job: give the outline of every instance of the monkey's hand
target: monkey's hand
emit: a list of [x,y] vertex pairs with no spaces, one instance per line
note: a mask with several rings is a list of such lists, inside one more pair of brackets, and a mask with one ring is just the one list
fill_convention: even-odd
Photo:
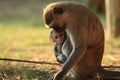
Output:
[[64,55],[62,54],[57,57],[57,61],[62,64],[65,63],[66,59],[67,61],[67,57]]
[[61,71],[60,71],[56,74],[55,75],[53,80],[64,80],[64,77]]

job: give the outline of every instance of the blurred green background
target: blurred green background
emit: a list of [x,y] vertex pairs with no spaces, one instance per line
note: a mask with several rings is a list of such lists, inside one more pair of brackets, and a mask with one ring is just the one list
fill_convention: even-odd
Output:
[[[54,54],[53,49],[54,44],[49,42],[48,36],[49,38],[50,29],[45,28],[42,17],[43,10],[47,4],[48,4],[55,1],[65,1],[63,0],[0,0],[0,58],[4,58],[21,59],[33,61],[41,61],[52,62],[56,62]],[[22,80],[21,77],[22,75],[23,80],[37,80],[38,78],[38,74],[35,75],[34,74],[37,70],[38,72],[38,73],[42,70],[43,72],[47,70],[48,72],[46,73],[55,73],[52,68],[52,65],[51,67],[47,65],[48,66],[41,65],[37,66],[32,64],[27,64],[27,68],[25,63],[10,62],[4,61],[0,61],[0,77],[2,77],[6,80]],[[103,65],[119,65],[120,63],[120,56],[119,52],[120,52],[119,48],[120,44],[120,38],[116,39],[112,39],[112,41],[106,40],[105,53],[103,60]],[[91,6],[91,4],[89,4],[88,0],[75,0],[73,1],[77,1],[86,6],[96,13],[96,14],[100,19],[105,29],[105,14],[104,5],[103,7],[103,11],[100,10],[96,7],[98,6]],[[43,78],[42,80],[46,80],[46,75],[48,78],[49,74],[42,74]],[[32,70],[30,66],[35,67],[35,69],[33,68]],[[49,72],[49,71],[53,71],[54,72]],[[13,73],[8,73],[8,72],[12,72]],[[19,66],[19,67],[17,66],[18,64]]]

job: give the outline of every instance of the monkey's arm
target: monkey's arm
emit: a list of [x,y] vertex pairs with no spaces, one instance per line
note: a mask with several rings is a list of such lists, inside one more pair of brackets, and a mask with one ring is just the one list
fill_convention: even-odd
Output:
[[86,51],[86,47],[83,45],[81,45],[79,46],[73,50],[69,57],[63,66],[61,70],[63,74],[65,74],[77,63],[78,63]]
[[54,48],[54,52],[56,57],[60,55],[58,54],[62,54],[62,49],[61,51],[62,47],[60,44],[56,44]]
[[54,48],[54,53],[57,61],[60,62],[58,58],[59,54],[59,50],[60,50],[57,44],[56,44]]
[[54,52],[57,59],[58,53],[57,43],[54,48]]
[[56,75],[54,78],[54,80],[62,80],[66,75],[69,70],[76,64],[77,64],[82,57],[86,51],[86,47],[84,45],[80,45],[80,46],[74,49],[67,60],[63,65],[61,69]]
[[62,52],[62,45],[58,44],[56,44],[54,50],[54,51],[56,58],[57,61],[62,64],[67,60],[67,58]]

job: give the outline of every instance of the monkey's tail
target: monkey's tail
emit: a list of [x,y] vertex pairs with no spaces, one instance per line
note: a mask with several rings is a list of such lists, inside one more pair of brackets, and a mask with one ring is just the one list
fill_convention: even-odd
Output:
[[98,72],[98,73],[101,77],[108,78],[119,78],[120,80],[120,71],[113,71],[107,70],[102,67],[101,67]]

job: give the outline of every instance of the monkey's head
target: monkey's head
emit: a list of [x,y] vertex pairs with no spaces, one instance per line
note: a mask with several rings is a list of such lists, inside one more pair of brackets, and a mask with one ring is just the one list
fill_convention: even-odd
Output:
[[64,31],[66,28],[66,26],[68,15],[66,8],[64,4],[59,3],[55,2],[57,3],[52,3],[47,6],[44,10],[43,17],[45,23],[49,28],[53,28],[55,31],[60,32]]
[[53,30],[52,30],[50,34],[49,38],[51,42],[56,42],[54,43],[60,44],[64,43],[64,42],[66,39],[66,32],[57,32]]

